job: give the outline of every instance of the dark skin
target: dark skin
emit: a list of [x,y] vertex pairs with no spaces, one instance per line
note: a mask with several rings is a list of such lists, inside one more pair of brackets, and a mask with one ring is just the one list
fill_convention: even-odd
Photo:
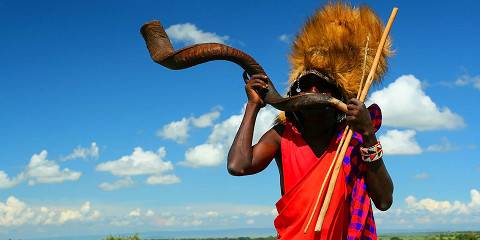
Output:
[[[253,130],[258,112],[265,104],[257,92],[268,87],[266,75],[253,75],[246,85],[245,89],[248,99],[244,116],[241,124],[229,151],[227,167],[230,174],[237,176],[241,176],[255,174],[265,169],[275,157],[280,173],[282,195],[284,194],[283,175],[281,164],[281,136],[283,129],[283,125],[276,125],[262,136],[258,143],[252,146]],[[329,107],[321,109],[305,110],[296,113],[301,116],[302,136],[317,157],[320,157],[327,148],[331,140],[336,134],[337,125],[336,110]],[[384,211],[390,208],[392,203],[393,184],[382,158],[376,161],[367,163],[366,183],[368,192],[377,209]],[[346,123],[355,131],[361,134],[364,140],[363,147],[373,146],[377,141],[369,112],[363,103],[354,98],[349,100],[347,104]],[[325,83],[318,84],[321,80],[304,85],[300,94],[311,93],[322,93],[338,98],[337,93],[334,88]]]

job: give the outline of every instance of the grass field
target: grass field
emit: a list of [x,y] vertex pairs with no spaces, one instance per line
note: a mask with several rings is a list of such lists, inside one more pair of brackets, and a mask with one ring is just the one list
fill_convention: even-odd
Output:
[[[404,234],[397,234],[380,235],[378,240],[480,240],[480,231],[472,231],[470,232],[454,232],[432,233]],[[183,240],[246,240],[273,240],[275,239],[274,235],[269,237],[251,238],[250,237],[228,238],[169,238],[168,239]],[[161,239],[143,239],[136,235],[128,237],[119,237],[109,236],[103,239],[106,240],[167,240],[168,238]]]

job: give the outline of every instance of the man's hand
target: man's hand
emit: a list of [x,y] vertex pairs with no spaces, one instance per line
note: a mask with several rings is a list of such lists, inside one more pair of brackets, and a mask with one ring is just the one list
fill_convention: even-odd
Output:
[[353,98],[348,101],[347,107],[348,111],[347,110],[346,116],[347,124],[351,126],[353,130],[363,135],[364,141],[364,145],[372,145],[376,143],[375,133],[370,114],[368,110],[362,102],[355,98]]
[[263,100],[261,96],[257,93],[263,90],[268,88],[268,77],[264,75],[260,74],[254,74],[256,75],[252,75],[245,86],[245,90],[248,98],[248,104],[254,104],[257,108],[261,108],[265,106],[266,105]]

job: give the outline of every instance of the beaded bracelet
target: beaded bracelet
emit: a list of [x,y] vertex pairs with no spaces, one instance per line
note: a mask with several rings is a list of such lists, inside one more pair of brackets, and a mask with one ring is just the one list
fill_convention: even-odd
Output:
[[382,146],[381,146],[380,142],[377,142],[376,144],[368,148],[360,147],[360,151],[362,158],[363,161],[367,162],[371,162],[376,161],[382,158],[383,154]]

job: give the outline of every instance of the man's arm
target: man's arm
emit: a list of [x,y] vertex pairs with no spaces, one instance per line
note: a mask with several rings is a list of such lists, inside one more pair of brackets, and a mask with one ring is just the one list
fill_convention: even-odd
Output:
[[248,97],[248,101],[243,119],[228,154],[227,164],[228,172],[233,175],[238,176],[248,175],[257,173],[265,169],[274,157],[280,146],[280,135],[273,129],[271,129],[266,133],[262,137],[256,145],[252,147],[252,140],[256,117],[260,108],[265,105],[260,97],[255,90],[269,87],[265,84],[266,76],[260,75],[253,75],[251,79],[246,83],[245,89]]
[[[393,200],[392,193],[393,195],[393,183],[385,166],[382,157],[381,159],[371,162],[366,163],[368,167],[367,169],[366,180],[367,187],[369,194],[373,201],[376,207],[380,210],[385,211],[389,209],[392,204]],[[369,135],[363,133],[364,147],[369,147],[375,145],[377,141],[374,131]]]
[[[375,161],[366,163],[368,167],[366,177],[367,190],[377,209],[384,211],[388,210],[392,204],[393,200],[393,183],[382,159],[379,159]],[[347,106],[348,111],[347,114],[347,123],[357,132],[362,133],[363,143],[363,147],[369,147],[375,145],[377,141],[370,116],[368,111],[363,103],[356,99],[351,99]]]

